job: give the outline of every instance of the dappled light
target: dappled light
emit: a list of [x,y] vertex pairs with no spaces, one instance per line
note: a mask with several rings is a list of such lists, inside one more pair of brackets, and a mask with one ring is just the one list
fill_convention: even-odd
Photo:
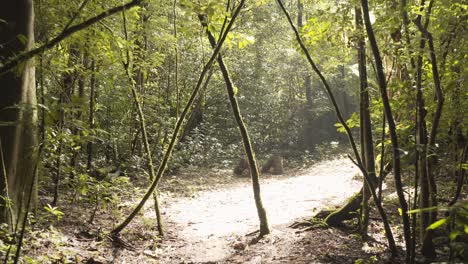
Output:
[[[250,186],[239,187],[199,193],[193,198],[184,198],[169,206],[167,213],[170,217],[170,221],[175,223],[181,236],[188,244],[178,250],[189,260],[196,262],[218,261],[228,257],[232,250],[231,244],[238,234],[247,234],[258,230],[258,218],[254,207],[252,191]],[[358,173],[357,168],[350,162],[343,159],[339,159],[319,163],[297,175],[277,179],[270,175],[263,175],[262,180],[262,197],[268,213],[269,222],[273,229],[289,224],[294,221],[309,217],[322,208],[338,205],[359,189],[361,184],[352,178]]]
[[103,1],[5,0],[0,7],[0,263],[175,263],[179,264],[308,263],[465,263],[468,259],[468,134],[466,89],[468,44],[467,1],[303,0],[113,0]]

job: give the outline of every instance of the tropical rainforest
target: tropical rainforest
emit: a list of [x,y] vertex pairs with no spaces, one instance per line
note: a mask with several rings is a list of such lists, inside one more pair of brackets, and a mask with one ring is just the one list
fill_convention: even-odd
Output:
[[467,191],[468,149],[467,28],[468,4],[461,0],[110,0],[4,0],[0,8],[0,258],[3,263],[464,263],[468,260],[468,195]]

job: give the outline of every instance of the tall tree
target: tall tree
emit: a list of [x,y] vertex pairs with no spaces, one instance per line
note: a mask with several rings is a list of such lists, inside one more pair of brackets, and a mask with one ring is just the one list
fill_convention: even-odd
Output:
[[[0,98],[0,139],[2,158],[0,165],[0,193],[1,197],[0,208],[0,222],[14,224],[19,218],[24,217],[23,212],[29,194],[28,187],[32,183],[37,147],[37,121],[35,75],[35,68],[33,59],[28,59],[11,70],[0,75],[0,86],[2,90]],[[34,44],[34,9],[32,0],[8,0],[3,3],[0,12],[0,41],[2,45],[0,49],[0,57],[2,61],[32,49]]]
[[411,235],[409,219],[407,212],[408,212],[408,206],[404,196],[401,175],[401,170],[400,151],[395,121],[392,111],[388,95],[386,80],[383,68],[383,63],[370,19],[368,1],[366,0],[361,0],[362,9],[366,31],[374,57],[377,74],[377,78],[381,96],[383,102],[385,114],[388,123],[391,141],[392,142],[393,160],[393,167],[396,189],[402,214],[404,236],[406,248],[406,262],[410,263],[411,241]]
[[[369,178],[373,181],[372,185],[377,187],[377,180],[375,170],[375,162],[373,142],[371,121],[370,112],[369,94],[367,76],[365,42],[363,28],[362,13],[360,8],[355,8],[355,14],[356,26],[358,33],[357,47],[360,84],[360,127],[361,149],[361,154],[365,168],[369,174]],[[368,201],[371,195],[366,179],[364,179],[363,194],[361,214],[361,231],[363,235],[367,235],[367,230],[369,215],[369,210]]]

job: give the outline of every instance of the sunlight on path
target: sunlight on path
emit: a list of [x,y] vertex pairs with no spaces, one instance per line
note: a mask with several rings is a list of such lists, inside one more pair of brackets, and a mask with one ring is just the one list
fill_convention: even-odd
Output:
[[[177,230],[179,236],[185,240],[186,245],[179,249],[180,254],[184,255],[186,260],[197,262],[221,260],[230,252],[229,244],[235,235],[244,235],[256,230],[258,226],[258,219],[254,202],[252,188],[249,184],[241,187],[199,193],[195,198],[180,199],[167,209],[167,215],[181,230]],[[361,187],[361,182],[351,180],[358,170],[351,162],[342,159],[318,163],[301,175],[289,178],[276,179],[271,175],[261,181],[262,199],[267,212],[270,225],[273,229],[277,226],[291,223],[299,218],[312,216],[314,209],[318,210],[342,202]]]

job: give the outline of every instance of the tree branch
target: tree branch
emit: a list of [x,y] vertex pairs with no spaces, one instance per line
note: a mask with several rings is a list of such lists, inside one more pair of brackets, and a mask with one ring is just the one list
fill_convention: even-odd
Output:
[[53,47],[65,39],[73,34],[90,26],[114,14],[119,12],[133,7],[139,4],[143,0],[132,0],[131,2],[115,7],[103,12],[102,13],[83,22],[74,26],[67,27],[57,36],[51,40],[47,42],[41,46],[26,52],[21,53],[17,55],[10,59],[7,59],[6,63],[0,67],[0,75],[4,74],[11,70],[22,62],[31,58]]

